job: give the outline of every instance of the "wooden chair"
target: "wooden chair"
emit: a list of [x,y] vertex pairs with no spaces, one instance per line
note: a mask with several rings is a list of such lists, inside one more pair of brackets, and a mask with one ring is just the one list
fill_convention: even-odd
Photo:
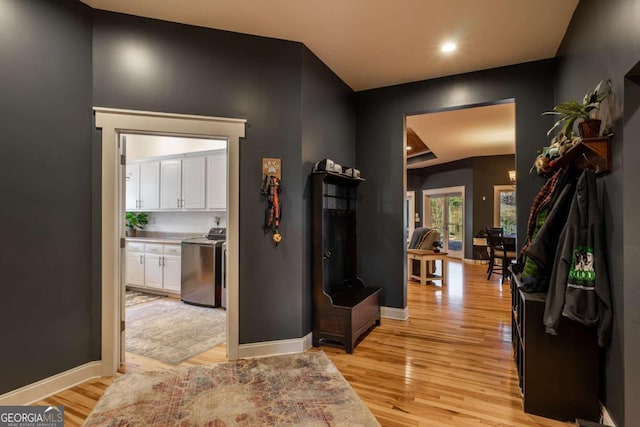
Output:
[[509,274],[508,267],[517,256],[516,252],[507,247],[504,240],[503,229],[499,228],[487,227],[487,237],[489,248],[490,258],[489,262],[487,280],[491,279],[491,274],[498,273],[502,275],[502,283],[504,283]]

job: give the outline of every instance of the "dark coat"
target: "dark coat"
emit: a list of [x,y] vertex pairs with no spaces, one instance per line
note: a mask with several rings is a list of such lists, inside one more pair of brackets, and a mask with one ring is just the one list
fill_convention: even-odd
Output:
[[598,205],[595,172],[587,169],[580,176],[567,221],[560,236],[545,307],[544,322],[547,332],[553,334],[557,333],[561,315],[588,326],[597,326],[599,346],[605,346],[609,343],[612,317],[611,295],[606,262],[606,247],[604,239],[604,225]]

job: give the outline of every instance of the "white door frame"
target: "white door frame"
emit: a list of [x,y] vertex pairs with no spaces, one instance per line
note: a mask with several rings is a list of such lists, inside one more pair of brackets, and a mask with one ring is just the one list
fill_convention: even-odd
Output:
[[244,137],[246,120],[201,116],[94,107],[96,127],[102,129],[102,223],[101,240],[102,256],[101,289],[102,301],[101,350],[102,376],[113,376],[119,367],[120,355],[120,325],[122,313],[119,309],[124,268],[124,250],[119,243],[125,236],[122,174],[124,166],[120,163],[119,134],[128,132],[137,133],[157,133],[209,138],[222,138],[228,140],[227,246],[227,281],[228,285],[227,318],[227,356],[229,360],[238,359],[239,335],[239,138]]
[[407,206],[408,212],[407,216],[408,218],[408,224],[406,224],[406,228],[408,229],[407,244],[410,240],[412,235],[415,228],[415,220],[416,206],[415,201],[416,191],[406,191],[406,198],[408,202],[408,208]]
[[[428,226],[427,222],[430,215],[427,214],[428,208],[426,201],[427,197],[438,195],[446,195],[452,193],[461,193],[462,195],[463,208],[462,235],[462,240],[461,259],[464,259],[465,247],[465,238],[466,228],[465,224],[466,220],[465,207],[466,204],[465,199],[465,186],[454,186],[450,187],[444,187],[433,189],[422,189],[423,217],[423,226],[426,227]],[[451,254],[447,255],[451,257]]]

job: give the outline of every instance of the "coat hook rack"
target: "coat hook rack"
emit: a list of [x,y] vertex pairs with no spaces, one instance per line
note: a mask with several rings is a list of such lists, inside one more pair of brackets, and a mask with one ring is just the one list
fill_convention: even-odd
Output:
[[586,152],[584,152],[583,151],[582,156],[586,162],[588,164],[592,166],[596,173],[599,173],[600,171],[600,166],[592,161],[588,158]]

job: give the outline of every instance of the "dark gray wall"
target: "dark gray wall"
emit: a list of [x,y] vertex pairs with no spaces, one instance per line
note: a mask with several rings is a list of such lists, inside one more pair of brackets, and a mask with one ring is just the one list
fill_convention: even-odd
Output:
[[3,0],[0,4],[0,126],[2,134],[0,153],[4,165],[0,168],[0,234],[4,240],[0,250],[0,281],[3,293],[0,309],[3,349],[0,353],[0,394],[20,387],[99,358],[99,336],[92,335],[101,328],[93,322],[92,309],[95,297],[91,284],[91,19],[89,8],[76,1],[41,1]]
[[[634,243],[624,240],[624,235],[633,242],[638,240],[637,214],[640,202],[637,196],[637,167],[634,163],[638,158],[638,136],[624,128],[622,120],[617,120],[616,125],[616,134],[612,145],[613,171],[598,181],[603,195],[603,206],[609,254],[609,271],[612,287],[614,314],[612,341],[606,352],[604,364],[604,402],[619,427],[640,425],[640,406],[636,404],[640,391],[640,366],[637,362],[640,338],[639,325],[637,314],[640,298],[636,290],[638,285],[634,272],[636,259],[632,257]],[[618,101],[626,100],[624,77],[640,59],[640,3],[636,0],[613,0],[605,2],[594,0],[582,0],[577,8],[558,53],[560,57],[557,80],[557,101],[578,100],[601,79],[612,78]],[[638,124],[632,120],[633,112],[625,111],[632,130]],[[628,159],[624,175],[623,170],[624,159]],[[623,193],[623,189],[630,189],[629,193]]]
[[[473,158],[473,178],[474,182],[473,203],[473,232],[474,234],[488,226],[493,226],[494,216],[494,191],[493,187],[496,185],[510,185],[508,171],[515,169],[515,155],[504,155],[502,156],[495,156],[477,157]],[[516,210],[523,210],[528,213],[527,206],[516,206]]]
[[[355,162],[355,129],[351,90],[303,44],[171,23],[106,12],[96,11],[94,15],[94,104],[98,106],[241,118],[248,119],[246,138],[241,142],[240,171],[240,343],[247,343],[301,337],[311,330],[309,217],[307,177],[314,162],[327,156],[348,165]],[[264,199],[259,195],[262,157],[282,158],[282,191],[283,217],[280,229],[284,241],[276,248],[261,227],[264,220]],[[131,62],[131,51],[144,60]]]
[[[304,235],[303,204],[304,175],[301,160],[302,59],[303,45],[297,43],[202,28],[100,11],[94,11],[94,104],[98,106],[131,109],[240,118],[248,119],[246,137],[240,144],[240,343],[247,343],[300,337],[306,332],[302,303],[306,284],[303,280],[302,253]],[[282,202],[283,218],[280,229],[284,240],[275,248],[270,235],[263,233],[264,202],[260,194],[262,157],[282,158]]]
[[311,238],[310,183],[308,178],[314,164],[324,158],[330,158],[342,165],[355,166],[355,115],[353,103],[353,91],[328,68],[315,54],[305,47],[303,51],[302,64],[302,168],[301,182],[305,182],[303,210],[303,251],[302,260],[303,274],[302,279],[304,284],[302,306],[305,313],[303,317],[305,333],[311,331],[312,324],[311,313],[311,251],[312,245]]
[[[405,273],[405,243],[403,237],[403,212],[404,202],[403,173],[403,132],[405,115],[430,112],[513,99],[516,103],[516,168],[518,175],[518,202],[528,207],[542,184],[541,178],[529,175],[529,169],[536,156],[536,151],[546,142],[546,131],[552,123],[551,119],[541,116],[541,112],[548,110],[553,104],[554,64],[553,59],[466,74],[366,91],[357,93],[356,146],[358,163],[364,175],[371,178],[361,189],[362,196],[358,220],[359,242],[359,260],[365,281],[370,285],[385,288],[383,306],[405,307],[404,287]],[[524,235],[527,214],[518,209],[518,235]],[[377,233],[365,233],[375,228]]]
[[[623,310],[624,332],[624,373],[628,372],[632,375],[625,375],[624,397],[625,395],[627,425],[635,425],[640,424],[640,406],[629,402],[635,400],[640,393],[640,375],[637,370],[640,365],[640,311],[637,306],[640,299],[640,288],[635,270],[637,261],[640,257],[640,222],[636,220],[640,210],[637,185],[640,181],[640,169],[633,164],[623,170],[623,222],[624,226],[623,241],[623,280],[624,288],[623,295],[624,305]],[[626,80],[624,94],[624,127],[623,132],[624,138],[627,142],[623,147],[623,157],[631,160],[640,159],[640,90],[640,72],[635,75],[635,80]]]
[[[416,191],[416,210],[420,215],[421,222],[415,226],[422,226],[424,223],[424,198],[421,190],[433,189],[446,187],[459,186],[465,186],[465,196],[464,205],[465,209],[464,218],[464,222],[465,258],[472,258],[472,235],[468,231],[473,229],[473,207],[474,203],[473,198],[474,187],[472,163],[471,158],[458,161],[442,164],[420,169],[407,169],[407,191]],[[409,185],[417,180],[419,184],[415,186]]]

